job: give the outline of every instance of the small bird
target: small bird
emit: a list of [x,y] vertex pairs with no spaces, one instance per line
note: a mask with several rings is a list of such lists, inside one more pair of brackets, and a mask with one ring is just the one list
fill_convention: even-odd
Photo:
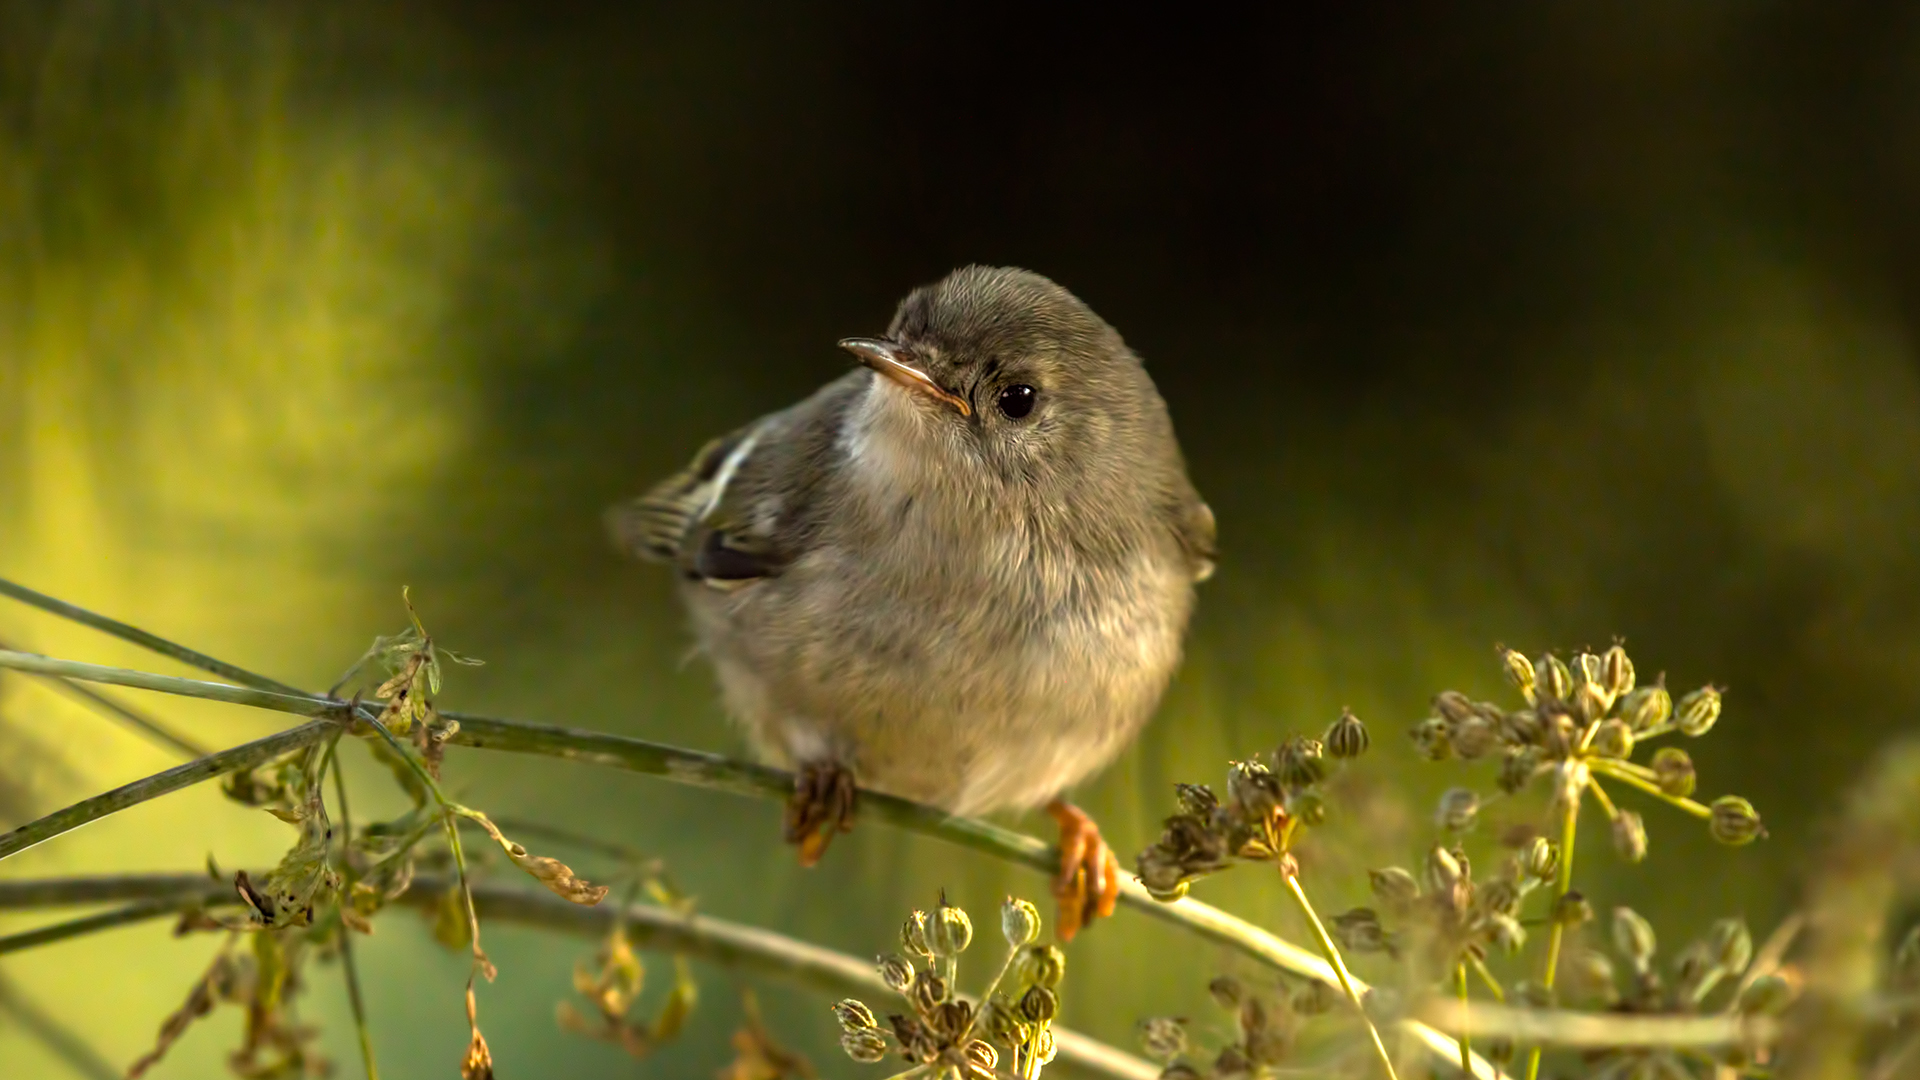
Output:
[[1111,914],[1120,888],[1119,863],[1090,818],[1061,795],[1116,758],[1149,720],[1178,661],[1196,585],[1214,568],[1215,519],[1190,482],[1166,407],[1141,362],[1113,328],[1064,288],[1028,270],[969,266],[907,296],[884,337],[839,341],[862,365],[803,400],[709,443],[684,471],[608,514],[616,540],[628,551],[675,567],[701,649],[715,667],[724,702],[761,758],[796,771],[785,834],[810,866],[852,821],[856,784],[967,815],[1045,805],[1061,827],[1058,931],[1064,940],[1092,918]]

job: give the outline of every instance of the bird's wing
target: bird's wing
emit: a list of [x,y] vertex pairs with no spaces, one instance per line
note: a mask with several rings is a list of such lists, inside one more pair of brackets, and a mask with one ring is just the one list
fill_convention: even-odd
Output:
[[865,372],[855,372],[789,409],[769,415],[707,444],[687,467],[642,496],[611,508],[607,521],[617,544],[632,555],[673,564],[684,576],[718,586],[733,586],[778,574],[797,554],[817,504],[826,458],[834,452],[838,424],[855,387],[864,384]]

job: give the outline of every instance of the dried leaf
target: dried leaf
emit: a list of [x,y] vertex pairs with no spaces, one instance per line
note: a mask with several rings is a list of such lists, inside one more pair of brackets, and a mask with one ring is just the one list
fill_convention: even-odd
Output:
[[128,1071],[128,1080],[136,1080],[157,1064],[192,1024],[196,1020],[210,1013],[219,998],[218,987],[234,982],[233,959],[230,941],[216,956],[205,972],[191,987],[184,1003],[164,1020],[153,1048],[131,1065]]
[[743,992],[742,1002],[744,1015],[741,1027],[736,1030],[731,1039],[736,1055],[735,1060],[716,1073],[716,1080],[813,1080],[818,1075],[805,1057],[778,1044],[772,1037],[762,1019],[756,998],[750,990]]
[[609,892],[609,886],[596,885],[576,876],[570,867],[556,859],[532,855],[521,845],[508,839],[483,813],[460,807],[458,812],[480,824],[502,848],[513,862],[556,894],[574,903],[589,906],[599,903]]
[[477,1006],[473,987],[470,980],[466,993],[466,1006],[471,1032],[469,1045],[461,1063],[460,1074],[463,1080],[493,1080],[494,1075],[492,1059],[487,1043],[477,1024]]

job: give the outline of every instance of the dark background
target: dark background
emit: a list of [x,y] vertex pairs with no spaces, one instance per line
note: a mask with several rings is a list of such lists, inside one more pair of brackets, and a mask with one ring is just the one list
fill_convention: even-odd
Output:
[[[325,685],[373,634],[397,628],[405,583],[442,639],[491,662],[453,675],[452,705],[736,751],[659,570],[617,561],[598,528],[600,508],[678,467],[705,438],[791,401],[845,368],[836,338],[880,330],[905,291],[970,261],[1030,266],[1078,292],[1148,360],[1221,531],[1221,573],[1205,587],[1186,665],[1149,735],[1082,796],[1126,857],[1154,837],[1173,780],[1219,780],[1226,764],[1357,708],[1381,747],[1310,859],[1330,910],[1361,900],[1361,867],[1418,857],[1433,796],[1474,773],[1415,762],[1403,734],[1441,687],[1496,694],[1495,641],[1535,651],[1628,641],[1644,676],[1728,687],[1726,720],[1694,751],[1706,796],[1737,790],[1766,812],[1771,839],[1731,853],[1681,815],[1646,805],[1653,855],[1623,868],[1596,835],[1583,876],[1598,904],[1641,907],[1676,945],[1719,914],[1745,913],[1762,931],[1791,906],[1820,825],[1879,747],[1910,726],[1920,692],[1920,368],[1920,15],[1887,4],[1347,5],[1336,11],[1160,15],[1015,6],[336,5],[0,4],[0,572],[305,684]],[[704,907],[864,954],[889,946],[898,914],[944,885],[983,916],[1008,888],[1039,897],[1043,882],[870,825],[808,875],[778,846],[774,808],[593,771],[455,755],[468,802],[611,833],[661,854]],[[206,957],[152,928],[9,961],[5,969],[118,1061],[132,1057]],[[1229,963],[1125,914],[1073,947],[1066,1021],[1121,1043],[1141,1015],[1204,1011],[1204,981]],[[171,868],[272,857],[285,833],[186,795],[19,860],[9,873]],[[7,683],[8,822],[165,766],[164,757]],[[632,1073],[618,1052],[557,1034],[547,1016],[580,945],[498,930],[502,979],[482,1000],[503,1075]],[[449,1067],[461,1046],[460,962],[396,917],[368,952],[381,1052],[402,1075]],[[695,1027],[650,1069],[661,1075],[710,1074],[738,1013],[726,977],[710,971]],[[766,990],[777,1032],[845,1075],[818,1001]],[[1295,935],[1272,883],[1243,871],[1199,895]],[[154,664],[8,610],[0,632],[59,654]],[[166,1076],[214,1068],[229,1018],[189,1037]],[[234,742],[272,721],[153,703]],[[343,1069],[355,1068],[337,986],[313,991]],[[40,1052],[1,1028],[5,1054]]]

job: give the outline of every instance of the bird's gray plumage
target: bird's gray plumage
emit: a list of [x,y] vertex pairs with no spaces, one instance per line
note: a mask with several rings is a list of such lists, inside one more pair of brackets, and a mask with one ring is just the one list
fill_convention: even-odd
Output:
[[[960,409],[863,367],[835,380],[806,400],[709,443],[688,469],[612,514],[616,533],[632,552],[669,562],[678,570],[702,649],[715,665],[727,705],[762,756],[787,765],[831,761],[850,766],[863,785],[967,813],[1040,804],[1112,760],[1148,720],[1177,662],[1196,582],[1212,571],[1214,519],[1189,482],[1165,406],[1141,363],[1114,330],[1066,290],[1028,271],[969,266],[903,300],[887,335]],[[1032,413],[1012,420],[996,407],[996,394],[1017,384],[1037,390]]]

